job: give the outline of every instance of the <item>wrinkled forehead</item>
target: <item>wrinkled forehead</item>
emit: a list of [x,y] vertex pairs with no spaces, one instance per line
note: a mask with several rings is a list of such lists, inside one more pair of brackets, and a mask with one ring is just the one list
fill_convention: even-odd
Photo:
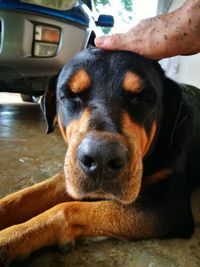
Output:
[[106,51],[99,49],[95,48],[91,48],[83,51],[79,53],[64,67],[59,76],[58,83],[58,88],[66,84],[66,82],[70,81],[71,87],[75,86],[74,90],[77,92],[81,92],[81,90],[90,86],[94,82],[99,85],[107,83],[111,84],[115,86],[119,85],[119,83],[124,85],[126,91],[134,90],[139,91],[143,86],[141,80],[146,81],[151,84],[155,83],[155,79],[152,80],[155,70],[154,65],[151,61],[144,58],[138,55],[129,52],[121,51]]
[[88,70],[89,71],[97,70],[99,71],[103,70],[109,72],[121,72],[126,70],[127,69],[137,70],[141,68],[140,63],[140,61],[143,61],[141,57],[135,54],[123,51],[105,51],[101,49],[93,48],[91,49],[87,49],[79,53],[73,58],[69,64],[69,67],[75,69],[82,67]]
[[75,93],[78,93],[92,85],[92,81],[99,84],[98,85],[109,83],[111,86],[111,83],[116,85],[123,82],[123,84],[128,91],[132,89],[138,90],[141,85],[142,75],[142,71],[139,71],[139,65],[138,58],[134,59],[134,56],[123,52],[108,52],[98,49],[93,48],[85,50],[78,54],[64,67],[59,76],[58,82],[59,86],[65,85],[67,81],[70,85],[70,86]]

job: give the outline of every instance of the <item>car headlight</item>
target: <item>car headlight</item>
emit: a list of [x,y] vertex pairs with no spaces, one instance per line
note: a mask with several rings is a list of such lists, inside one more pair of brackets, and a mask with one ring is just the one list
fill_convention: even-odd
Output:
[[35,25],[34,36],[34,40],[33,55],[37,57],[51,57],[56,55],[58,48],[60,40],[61,32],[59,28],[43,25]]

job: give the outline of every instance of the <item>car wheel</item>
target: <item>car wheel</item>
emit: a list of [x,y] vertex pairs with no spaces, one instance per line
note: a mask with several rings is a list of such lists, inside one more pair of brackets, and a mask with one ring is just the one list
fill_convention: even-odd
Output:
[[24,102],[39,103],[41,97],[39,96],[33,96],[24,94],[20,94],[21,98],[23,101]]

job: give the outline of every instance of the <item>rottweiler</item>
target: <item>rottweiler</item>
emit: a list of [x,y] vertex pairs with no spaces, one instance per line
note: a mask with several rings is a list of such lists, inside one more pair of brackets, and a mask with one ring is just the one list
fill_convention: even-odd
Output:
[[190,237],[194,229],[194,225],[190,202],[191,190],[199,184],[200,170],[199,158],[200,152],[200,90],[194,87],[178,84],[165,76],[164,72],[156,61],[151,60],[130,52],[122,51],[105,51],[95,48],[89,48],[79,53],[63,68],[59,74],[50,79],[48,87],[42,101],[42,108],[48,125],[47,132],[52,132],[57,122],[63,137],[68,147],[66,153],[63,172],[58,174],[51,178],[33,186],[7,196],[0,200],[0,252],[1,266],[8,266],[13,260],[25,258],[32,252],[45,246],[57,245],[62,248],[80,238],[96,236],[101,236],[125,238],[133,240],[155,238],[168,238],[173,237],[186,238]]

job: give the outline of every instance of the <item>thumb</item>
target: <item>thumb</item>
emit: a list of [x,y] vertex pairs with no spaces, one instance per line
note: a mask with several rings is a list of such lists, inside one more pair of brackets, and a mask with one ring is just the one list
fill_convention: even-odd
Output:
[[105,49],[110,50],[118,50],[122,49],[123,46],[124,48],[124,34],[112,34],[114,35],[106,36],[97,36],[94,41],[96,46],[96,47]]

